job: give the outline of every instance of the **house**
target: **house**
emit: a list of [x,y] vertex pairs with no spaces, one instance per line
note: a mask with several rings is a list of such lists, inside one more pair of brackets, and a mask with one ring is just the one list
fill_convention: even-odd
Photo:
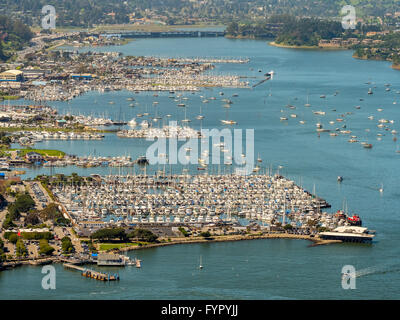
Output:
[[40,154],[36,152],[28,152],[25,156],[26,160],[27,160],[32,163],[36,162],[40,162],[44,160],[43,156]]
[[67,123],[68,122],[64,119],[59,119],[61,120],[56,120],[56,123],[57,127],[64,127]]

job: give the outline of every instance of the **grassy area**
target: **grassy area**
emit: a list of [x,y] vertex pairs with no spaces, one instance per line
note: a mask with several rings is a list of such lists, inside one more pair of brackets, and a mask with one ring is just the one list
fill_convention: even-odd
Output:
[[139,244],[137,243],[101,243],[99,246],[99,250],[104,251],[123,248],[125,247],[136,246]]
[[57,150],[38,149],[30,149],[26,148],[28,149],[10,149],[6,151],[20,151],[20,156],[24,157],[27,153],[31,152],[35,152],[40,154],[44,156],[55,157],[63,157],[65,156],[65,152]]
[[21,97],[18,96],[4,95],[3,95],[1,97],[0,95],[0,100],[17,100]]

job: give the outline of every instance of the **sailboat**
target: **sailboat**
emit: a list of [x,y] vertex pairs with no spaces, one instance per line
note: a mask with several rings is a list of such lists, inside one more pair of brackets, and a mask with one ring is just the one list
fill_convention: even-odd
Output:
[[189,119],[187,119],[186,112],[187,108],[185,106],[185,118],[182,120],[180,120],[184,123],[188,123],[192,121]]
[[221,122],[222,124],[231,125],[237,124],[237,122],[233,120],[228,120],[229,116],[229,111],[228,113],[230,106],[228,103],[227,105],[223,106],[225,107],[227,111],[226,112],[226,116],[227,120],[221,120]]
[[309,94],[307,94],[307,103],[303,106],[308,107],[312,106],[311,105],[309,102]]
[[380,193],[383,193],[384,189],[383,188],[383,183],[381,183],[381,188],[379,190]]
[[200,260],[199,269],[203,269],[202,260],[202,256],[200,256]]
[[203,114],[202,116],[201,106],[200,104],[200,114],[195,118],[199,120],[205,119],[204,118]]

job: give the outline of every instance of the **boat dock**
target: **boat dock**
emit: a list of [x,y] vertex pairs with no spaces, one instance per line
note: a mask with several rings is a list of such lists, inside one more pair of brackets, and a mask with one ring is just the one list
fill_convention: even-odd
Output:
[[82,276],[102,281],[114,281],[119,280],[119,275],[115,274],[112,275],[107,273],[102,273],[94,270],[88,269],[74,265],[74,264],[65,263],[63,264],[65,268],[75,269],[76,270],[81,271]]

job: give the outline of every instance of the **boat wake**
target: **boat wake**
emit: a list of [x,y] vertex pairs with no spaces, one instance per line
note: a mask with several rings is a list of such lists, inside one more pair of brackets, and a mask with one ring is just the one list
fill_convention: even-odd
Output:
[[397,264],[393,265],[382,265],[374,266],[363,269],[356,271],[356,273],[355,277],[357,278],[369,275],[391,273],[400,272],[400,264]]

